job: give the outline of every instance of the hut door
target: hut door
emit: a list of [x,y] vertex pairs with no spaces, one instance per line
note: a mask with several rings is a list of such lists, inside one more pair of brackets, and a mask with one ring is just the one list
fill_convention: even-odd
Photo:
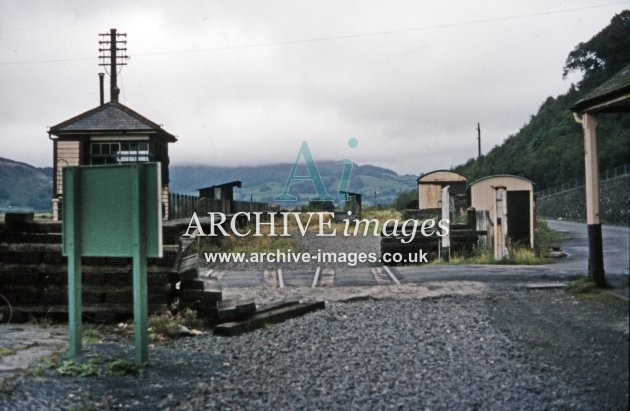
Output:
[[529,245],[530,211],[530,192],[526,190],[520,190],[516,191],[507,191],[507,198],[508,236],[513,244]]

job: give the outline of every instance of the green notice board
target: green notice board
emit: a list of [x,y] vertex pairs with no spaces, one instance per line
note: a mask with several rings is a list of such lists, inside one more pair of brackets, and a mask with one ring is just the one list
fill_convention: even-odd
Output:
[[[142,163],[140,164],[68,167],[63,169],[63,253],[67,256],[71,246],[77,246],[83,256],[133,257],[134,239],[138,236],[134,232],[138,226],[142,227],[140,240],[143,244],[147,257],[162,257],[161,208],[160,189],[160,163]],[[75,230],[76,236],[70,235],[69,230]],[[75,237],[78,244],[69,244]],[[71,221],[75,224],[65,224]]]
[[135,349],[137,365],[148,362],[148,343],[147,284],[146,257],[162,257],[160,182],[160,163],[143,163],[125,165],[67,167],[63,169],[63,200],[62,204],[63,222],[63,254],[68,257],[68,321],[70,353],[76,357],[82,350],[82,329],[81,256],[132,257]]

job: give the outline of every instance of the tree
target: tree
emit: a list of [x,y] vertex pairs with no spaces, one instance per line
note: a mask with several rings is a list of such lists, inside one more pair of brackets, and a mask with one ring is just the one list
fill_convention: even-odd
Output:
[[[564,75],[576,69],[584,73],[583,79],[577,88],[572,85],[566,94],[547,98],[538,111],[519,131],[478,159],[471,159],[463,165],[455,167],[454,171],[466,176],[470,181],[493,174],[516,174],[533,180],[538,189],[564,183],[583,176],[584,171],[583,160],[582,129],[572,118],[571,107],[593,89],[630,63],[630,9],[613,17],[610,24],[590,39],[577,45],[567,58],[564,67]],[[630,157],[630,140],[629,135],[630,117],[612,114],[600,114],[599,119],[598,133],[601,137],[598,144],[600,170],[626,163]]]
[[335,209],[334,203],[330,201],[310,200],[308,204],[305,208],[305,211],[312,211],[319,212],[317,211],[333,212]]
[[583,79],[579,84],[580,88],[596,86],[617,72],[630,63],[630,10],[625,10],[612,18],[610,25],[599,32],[588,41],[579,43],[568,56],[564,66],[563,77],[576,70],[583,72]]
[[393,204],[394,208],[401,211],[407,209],[417,208],[418,204],[418,194],[417,190],[413,189],[399,194],[395,200]]

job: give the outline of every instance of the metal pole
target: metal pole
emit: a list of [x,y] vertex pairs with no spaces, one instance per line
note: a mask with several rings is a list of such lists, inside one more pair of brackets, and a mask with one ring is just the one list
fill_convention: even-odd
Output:
[[145,230],[145,226],[143,218],[143,213],[145,209],[145,186],[144,167],[136,164],[135,171],[135,175],[132,181],[131,193],[133,206],[131,224],[132,222],[133,272],[134,327],[135,355],[135,361],[139,366],[148,362],[148,315],[146,257]]
[[116,29],[110,29],[110,100],[114,102],[118,102],[117,79],[117,66],[116,62],[117,58],[116,54],[117,48],[117,44]]
[[104,104],[104,73],[98,73],[99,79],[99,104],[102,105]]
[[66,226],[64,231],[69,238],[65,241],[68,264],[68,320],[69,352],[71,356],[76,357],[80,355],[82,351],[82,319],[81,266],[81,244],[80,227],[81,223],[80,206],[79,180],[80,176],[78,169],[64,168],[64,203],[62,208],[63,216],[63,224]]
[[478,158],[480,158],[481,154],[481,138],[480,123],[478,123],[477,127],[478,139]]

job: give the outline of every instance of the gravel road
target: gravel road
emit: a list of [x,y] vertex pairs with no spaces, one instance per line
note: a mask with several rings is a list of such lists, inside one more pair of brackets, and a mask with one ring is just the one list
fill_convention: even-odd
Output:
[[[0,389],[0,409],[13,410],[38,409],[121,409],[508,409],[628,409],[628,304],[618,301],[594,302],[576,299],[559,290],[526,290],[503,286],[478,287],[468,294],[421,298],[368,297],[351,302],[331,301],[324,310],[237,337],[217,337],[209,334],[181,339],[150,350],[151,365],[139,376],[109,377],[65,377],[52,370],[15,381],[10,388]],[[102,358],[132,357],[132,343],[111,333],[105,342],[87,346]]]

